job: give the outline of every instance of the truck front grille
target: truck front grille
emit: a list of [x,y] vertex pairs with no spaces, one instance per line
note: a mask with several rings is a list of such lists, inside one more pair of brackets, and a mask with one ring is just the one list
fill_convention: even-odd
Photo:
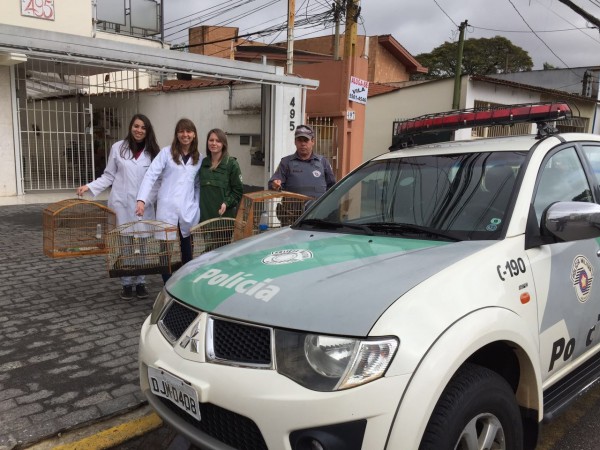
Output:
[[182,336],[184,332],[198,316],[198,312],[180,303],[173,301],[169,306],[167,311],[163,315],[158,324],[160,329],[170,342],[173,343],[179,339]]
[[212,343],[207,341],[207,347],[213,349],[209,352],[209,357],[227,362],[251,365],[270,366],[271,362],[271,329],[232,321],[217,319],[213,317],[209,322],[209,327],[213,329],[209,336],[212,336]]
[[[273,330],[268,327],[253,325],[209,316],[207,321],[206,352],[207,360],[221,363],[269,368],[272,363],[272,352],[271,347]],[[199,312],[177,301],[173,301],[158,322],[159,327],[165,337],[173,344],[179,339],[198,316]]]

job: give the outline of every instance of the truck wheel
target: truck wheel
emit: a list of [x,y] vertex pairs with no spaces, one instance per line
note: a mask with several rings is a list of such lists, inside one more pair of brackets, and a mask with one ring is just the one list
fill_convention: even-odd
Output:
[[420,446],[419,450],[523,450],[523,430],[519,408],[516,402],[514,393],[508,383],[496,373],[483,367],[467,363],[461,367],[453,377],[440,398],[429,421]]

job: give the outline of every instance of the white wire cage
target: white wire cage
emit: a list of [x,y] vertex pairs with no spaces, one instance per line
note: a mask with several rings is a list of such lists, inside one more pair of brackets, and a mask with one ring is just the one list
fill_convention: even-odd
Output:
[[99,203],[81,199],[67,199],[48,205],[43,212],[43,250],[45,255],[53,258],[76,257],[80,256],[104,254],[107,252],[105,240],[108,231],[115,227],[116,219],[115,213],[109,208]]
[[182,264],[179,234],[177,226],[154,220],[140,220],[136,222],[130,222],[120,225],[109,232],[107,236],[107,266],[110,277],[117,277],[153,274],[169,274],[177,270]]
[[236,220],[233,218],[218,217],[204,221],[198,224],[191,229],[193,252],[193,257],[195,258],[205,253],[231,243],[233,240],[233,234]]
[[304,211],[306,202],[312,199],[312,197],[285,191],[264,190],[244,194],[241,201],[236,218],[234,233],[234,240],[238,240],[258,234],[269,229],[279,228],[288,226],[295,222]]

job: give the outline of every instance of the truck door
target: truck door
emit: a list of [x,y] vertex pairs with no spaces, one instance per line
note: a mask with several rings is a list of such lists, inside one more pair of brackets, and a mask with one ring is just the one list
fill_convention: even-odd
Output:
[[[593,280],[600,272],[599,255],[600,239],[587,239],[571,242],[561,242],[547,243],[527,250],[534,279],[538,304],[538,308],[542,378],[546,379],[558,370],[575,361],[600,342],[600,291],[598,283]],[[542,218],[543,211],[551,204],[558,201],[570,201],[593,202],[594,198],[582,162],[586,160],[583,152],[577,150],[576,146],[568,146],[548,155],[539,174],[533,204],[538,225]]]

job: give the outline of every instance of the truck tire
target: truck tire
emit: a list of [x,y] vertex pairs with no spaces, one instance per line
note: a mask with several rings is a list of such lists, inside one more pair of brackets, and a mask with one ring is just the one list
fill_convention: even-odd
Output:
[[520,414],[513,390],[505,380],[495,372],[480,366],[468,363],[460,368],[452,378],[442,394],[427,425],[419,450],[523,450],[523,428]]

